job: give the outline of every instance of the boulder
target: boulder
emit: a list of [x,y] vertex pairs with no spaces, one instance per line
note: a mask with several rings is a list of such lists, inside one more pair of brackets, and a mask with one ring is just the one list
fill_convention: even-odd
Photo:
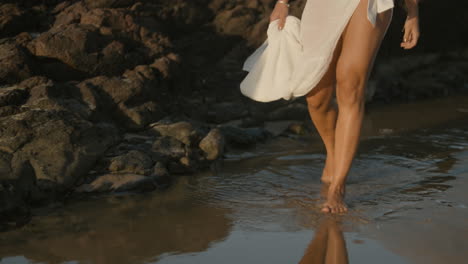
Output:
[[0,85],[9,84],[14,84],[19,82],[34,75],[35,71],[35,64],[28,51],[22,47],[10,41],[0,41]]
[[109,165],[109,171],[113,173],[129,173],[134,174],[147,175],[151,173],[151,169],[153,165],[153,162],[150,157],[141,151],[136,150],[132,150],[125,154],[112,158]]
[[93,124],[78,117],[68,112],[58,111],[32,110],[12,116],[15,118],[6,117],[0,119],[1,126],[6,129],[0,130],[0,150],[12,154],[12,167],[29,160],[38,181],[46,181],[69,188],[81,180],[84,175],[90,170],[96,161],[106,150],[110,146],[115,143],[118,137],[113,126],[106,124]]
[[0,3],[0,38],[6,37],[13,36],[24,31],[26,31],[30,28],[34,26],[35,22],[33,18],[33,14],[29,10],[21,8],[18,4],[4,4]]
[[264,141],[272,135],[268,131],[262,128],[241,128],[233,126],[220,126],[219,128],[224,136],[227,146],[235,148],[240,148],[249,147],[254,145],[259,142]]
[[113,8],[124,7],[132,5],[135,1],[133,0],[84,0],[84,1],[88,7],[93,8]]
[[160,120],[166,113],[166,109],[162,103],[165,97],[160,95],[164,93],[163,86],[161,90],[157,85],[158,81],[144,79],[136,80],[129,74],[130,78],[110,77],[101,76],[89,79],[82,82],[77,85],[81,90],[89,89],[100,99],[96,102],[96,118],[100,120],[108,120],[110,116],[114,121],[126,129],[135,130],[142,129],[151,123]]
[[150,62],[145,54],[145,50],[137,50],[138,44],[132,43],[127,44],[117,39],[113,39],[103,36],[95,26],[78,24],[71,24],[57,26],[42,34],[31,42],[28,46],[29,50],[35,55],[42,58],[47,58],[49,63],[58,61],[72,68],[68,76],[62,76],[63,79],[77,80],[87,76],[105,75],[110,76],[121,75],[126,69],[135,67],[136,65],[148,63]]
[[160,124],[156,123],[151,125],[151,129],[157,131],[160,135],[165,136],[171,137],[183,143],[188,146],[196,145],[200,141],[200,136],[197,130],[193,127],[191,123],[184,121],[168,124]]
[[224,137],[220,129],[216,128],[214,128],[200,141],[199,146],[201,150],[205,153],[207,161],[208,160],[214,160],[219,158],[222,157],[224,151],[225,143]]
[[182,157],[187,155],[186,145],[182,142],[173,137],[167,136],[163,136],[154,141],[153,145],[152,146],[152,150],[157,153],[164,157],[172,159],[179,159]]

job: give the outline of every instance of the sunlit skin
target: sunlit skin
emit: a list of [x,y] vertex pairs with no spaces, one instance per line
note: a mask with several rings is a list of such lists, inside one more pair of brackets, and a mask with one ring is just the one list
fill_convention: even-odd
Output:
[[[348,210],[344,201],[345,193],[345,182],[357,150],[364,113],[365,101],[365,89],[376,55],[393,16],[393,8],[378,14],[375,28],[367,18],[367,8],[368,0],[361,0],[343,32],[334,52],[332,61],[329,66],[328,70],[318,84],[306,96],[310,116],[325,145],[327,156],[321,178],[323,184],[329,185],[326,200],[322,206],[322,212],[327,213],[344,213]],[[407,17],[403,30],[401,48],[410,49],[416,46],[419,38],[419,23],[418,0],[404,0],[407,7]],[[279,19],[279,28],[283,29],[288,12],[288,7],[281,3],[276,3],[275,7],[270,16],[270,21]],[[336,96],[336,105],[332,100]]]
[[328,218],[323,220],[316,232],[314,238],[306,249],[304,255],[298,264],[349,264],[348,257],[344,236],[340,226],[338,222],[332,218]]

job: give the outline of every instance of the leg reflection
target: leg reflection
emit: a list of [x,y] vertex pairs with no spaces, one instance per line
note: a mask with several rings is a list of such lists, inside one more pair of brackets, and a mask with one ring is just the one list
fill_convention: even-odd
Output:
[[334,219],[330,217],[326,217],[319,226],[314,238],[307,248],[303,257],[298,264],[348,264],[348,256],[344,236],[339,223]]

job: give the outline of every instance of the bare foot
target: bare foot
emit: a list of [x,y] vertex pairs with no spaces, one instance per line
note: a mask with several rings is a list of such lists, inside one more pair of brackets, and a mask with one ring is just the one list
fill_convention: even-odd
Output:
[[322,212],[327,213],[344,213],[348,211],[346,204],[344,203],[345,187],[343,186],[333,187],[335,186],[330,186],[329,189],[327,196],[327,200],[323,205]]
[[327,198],[328,193],[330,185],[331,184],[326,183],[322,183],[322,185],[320,191],[320,197],[322,200],[326,200]]
[[323,183],[330,184],[332,180],[332,173],[330,173],[331,163],[330,165],[331,161],[330,163],[327,157],[324,168],[322,173],[321,180]]

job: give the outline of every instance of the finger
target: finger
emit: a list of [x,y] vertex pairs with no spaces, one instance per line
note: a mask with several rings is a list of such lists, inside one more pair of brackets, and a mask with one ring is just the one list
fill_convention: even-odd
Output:
[[273,13],[270,17],[270,22],[269,20],[270,23],[275,20],[278,19],[278,15],[275,15]]
[[280,19],[278,28],[280,29],[280,30],[284,28],[285,22],[286,19],[283,17],[281,18]]
[[409,42],[408,41],[408,40],[410,36],[411,31],[410,33],[410,31],[406,29],[406,26],[405,28],[403,38],[403,43]]
[[414,33],[413,35],[413,32],[410,36],[410,40],[403,44],[402,47],[406,49],[410,49],[416,46],[417,43],[419,38],[419,34],[418,33]]
[[417,38],[412,38],[412,39],[408,44],[408,49],[410,49],[416,46],[417,42]]

